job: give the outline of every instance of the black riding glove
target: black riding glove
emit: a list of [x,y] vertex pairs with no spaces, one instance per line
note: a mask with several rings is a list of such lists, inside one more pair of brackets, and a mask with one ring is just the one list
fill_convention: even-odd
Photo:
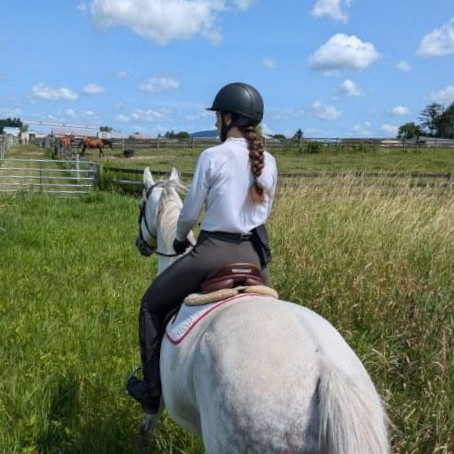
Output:
[[173,243],[173,248],[176,253],[180,255],[181,254],[183,254],[186,250],[187,248],[191,246],[191,243],[186,239],[183,241],[179,241],[176,237]]

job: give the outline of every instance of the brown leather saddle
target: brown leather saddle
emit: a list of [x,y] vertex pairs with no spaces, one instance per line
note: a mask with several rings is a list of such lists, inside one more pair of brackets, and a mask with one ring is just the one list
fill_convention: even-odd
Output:
[[254,264],[246,262],[239,262],[235,263],[231,263],[224,266],[220,269],[212,273],[210,273],[200,285],[200,288],[203,293],[208,293],[223,289],[233,288],[239,286],[245,286],[264,285],[259,268]]
[[[200,289],[202,293],[209,293],[224,289],[229,289],[240,286],[250,286],[265,285],[261,276],[260,269],[254,264],[246,262],[236,262],[225,265],[221,268],[211,273],[204,279],[200,285]],[[168,312],[165,317],[165,321],[163,327],[163,334],[165,331],[165,327],[172,317],[175,314],[180,310],[181,304]]]

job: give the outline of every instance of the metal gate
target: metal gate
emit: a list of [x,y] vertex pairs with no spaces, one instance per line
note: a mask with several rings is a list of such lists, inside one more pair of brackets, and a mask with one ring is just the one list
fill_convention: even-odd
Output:
[[0,193],[8,193],[20,191],[29,191],[66,196],[72,196],[89,192],[93,189],[96,173],[96,164],[90,161],[77,160],[14,159],[10,158],[4,159],[0,159]]

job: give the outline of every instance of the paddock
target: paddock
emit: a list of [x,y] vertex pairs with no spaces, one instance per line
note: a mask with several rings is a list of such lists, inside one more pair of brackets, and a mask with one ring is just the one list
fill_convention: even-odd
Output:
[[[140,257],[134,247],[137,225],[137,196],[96,190],[70,199],[22,191],[0,195],[0,296],[2,316],[0,320],[2,375],[0,390],[0,452],[63,452],[70,454],[85,452],[144,452],[136,430],[141,418],[140,410],[123,394],[126,375],[139,363],[136,313],[143,293],[157,269],[156,259]],[[340,331],[364,363],[385,402],[391,421],[391,440],[394,453],[449,454],[454,451],[451,384],[454,377],[452,301],[454,297],[453,264],[454,198],[447,190],[435,195],[430,187],[410,187],[405,180],[391,191],[361,185],[361,176],[329,178],[329,184],[319,185],[316,180],[295,179],[293,186],[281,185],[269,229],[274,258],[271,267],[273,285],[284,299],[300,303],[320,313]],[[159,453],[204,454],[200,441],[179,429],[165,416],[149,451]],[[413,167],[424,154],[410,155]],[[449,153],[443,156],[445,169],[450,169]]]

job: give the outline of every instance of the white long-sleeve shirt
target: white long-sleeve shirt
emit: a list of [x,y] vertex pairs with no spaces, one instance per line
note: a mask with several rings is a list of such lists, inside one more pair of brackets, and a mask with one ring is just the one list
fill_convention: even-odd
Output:
[[218,231],[236,233],[248,233],[254,228],[266,222],[271,210],[277,183],[277,169],[274,157],[268,153],[264,153],[265,166],[258,180],[265,188],[265,203],[253,203],[248,194],[253,181],[250,165],[248,143],[245,138],[229,138],[224,142],[217,146],[206,149],[199,157],[190,189],[185,199],[184,204],[177,223],[176,238],[181,241],[185,239],[187,235],[198,219],[202,209],[205,203],[205,213],[200,229],[207,231]]

